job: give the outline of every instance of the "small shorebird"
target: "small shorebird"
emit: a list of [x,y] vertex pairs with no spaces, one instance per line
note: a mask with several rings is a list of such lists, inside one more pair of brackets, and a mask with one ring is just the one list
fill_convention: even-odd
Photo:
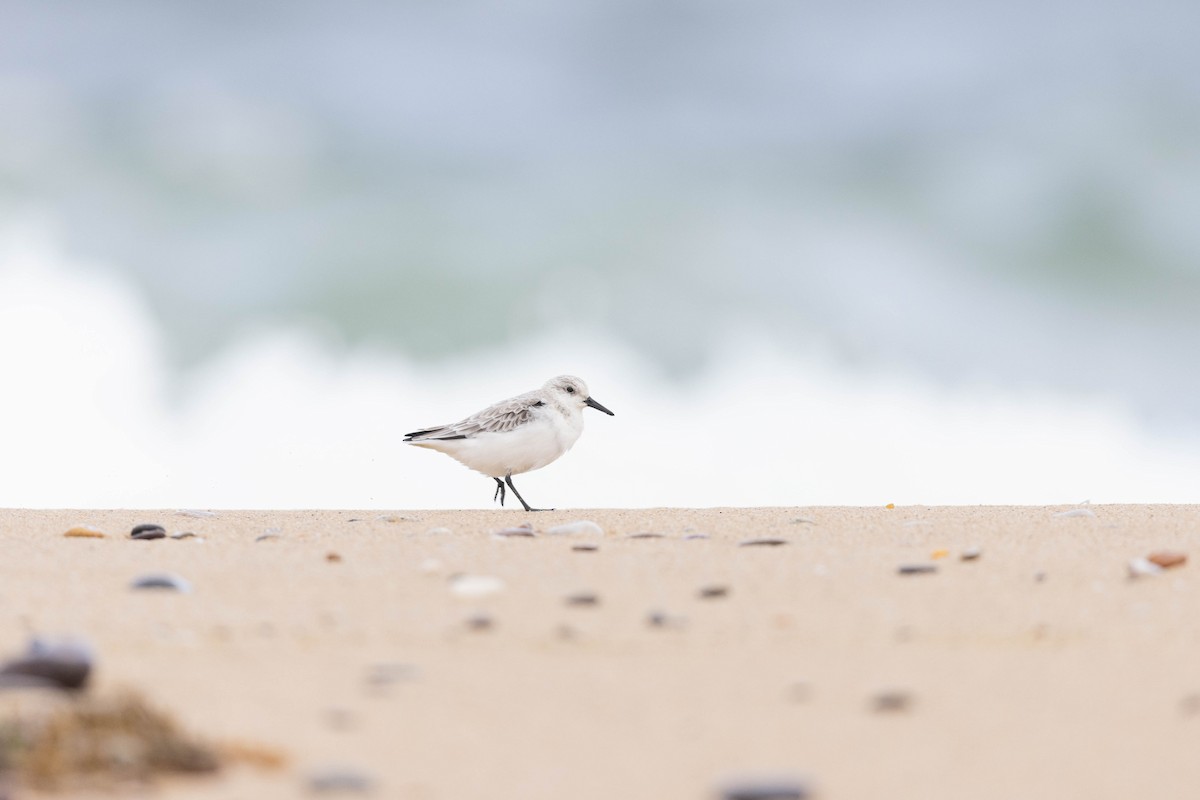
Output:
[[512,476],[541,468],[553,462],[571,448],[583,430],[583,408],[589,406],[612,416],[616,415],[591,397],[585,384],[580,378],[564,375],[549,380],[540,388],[495,404],[457,423],[414,431],[405,435],[405,442],[445,453],[469,468],[491,477],[498,484],[493,499],[504,505],[506,487],[511,490],[527,511],[538,511],[524,501],[512,481]]

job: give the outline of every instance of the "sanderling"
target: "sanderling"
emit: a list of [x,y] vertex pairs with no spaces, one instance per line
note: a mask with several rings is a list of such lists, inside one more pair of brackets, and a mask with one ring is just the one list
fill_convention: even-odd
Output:
[[555,461],[575,443],[583,429],[582,408],[589,406],[610,415],[614,414],[590,396],[586,385],[581,379],[571,376],[559,376],[548,381],[540,388],[495,404],[457,423],[414,431],[405,435],[405,442],[445,453],[469,468],[491,477],[497,485],[493,500],[497,498],[504,504],[506,484],[527,511],[537,511],[522,498],[512,481],[512,476],[541,468]]

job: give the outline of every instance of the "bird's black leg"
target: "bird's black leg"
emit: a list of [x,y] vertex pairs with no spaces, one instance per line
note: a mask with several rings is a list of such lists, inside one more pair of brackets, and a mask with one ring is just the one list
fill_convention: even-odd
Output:
[[506,476],[505,480],[509,488],[522,504],[526,512],[530,512],[548,510],[554,510],[552,509],[540,509],[532,508],[521,496],[512,481],[511,474]]
[[504,505],[506,489],[504,482],[498,478],[494,478],[498,487],[497,488],[494,494],[493,501],[494,503],[498,497],[502,508]]

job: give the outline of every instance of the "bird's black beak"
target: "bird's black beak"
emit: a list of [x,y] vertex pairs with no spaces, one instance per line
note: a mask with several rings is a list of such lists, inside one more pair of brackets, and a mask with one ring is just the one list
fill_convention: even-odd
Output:
[[596,409],[611,416],[615,416],[614,412],[611,411],[599,403],[589,396],[584,401],[586,405]]

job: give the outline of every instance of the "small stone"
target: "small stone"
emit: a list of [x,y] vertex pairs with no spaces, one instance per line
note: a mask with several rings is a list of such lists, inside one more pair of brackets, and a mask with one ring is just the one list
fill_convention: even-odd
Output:
[[595,552],[599,550],[599,546],[595,544],[585,543],[572,545],[571,550],[578,552]]
[[489,615],[481,612],[469,616],[465,621],[465,625],[469,630],[482,632],[494,628],[494,619]]
[[259,542],[272,540],[280,538],[280,532],[276,529],[268,529],[268,530],[254,539],[255,542]]
[[450,587],[452,592],[461,597],[481,597],[501,591],[505,588],[505,583],[499,578],[492,576],[484,575],[458,574],[450,578]]
[[186,509],[175,511],[176,515],[194,518],[214,518],[218,516],[218,514],[214,512],[205,510]]
[[604,530],[595,522],[588,520],[577,520],[577,521],[555,526],[550,528],[545,532],[549,535],[585,535],[604,536]]
[[816,523],[814,519],[806,517],[798,517],[791,520],[791,524],[811,524],[815,525]]
[[96,528],[85,525],[79,525],[69,529],[62,535],[69,538],[106,538],[106,534]]
[[1095,518],[1096,514],[1091,509],[1085,508],[1077,508],[1056,513],[1052,516],[1060,518]]
[[565,603],[570,606],[595,606],[599,604],[599,599],[598,595],[592,592],[578,592],[568,595],[565,599]]
[[170,538],[174,539],[179,540],[190,538],[199,538],[195,533],[188,531],[182,531],[170,535]]
[[523,525],[522,526],[512,527],[499,530],[493,531],[492,535],[499,538],[534,538],[535,536],[531,526]]
[[639,532],[630,534],[625,538],[632,539],[658,539],[665,538],[663,534],[654,532]]
[[737,545],[740,547],[765,546],[781,546],[789,543],[787,539],[768,537],[763,537],[759,538],[752,538],[743,540]]
[[722,585],[709,585],[701,588],[698,593],[698,596],[703,599],[714,599],[727,597],[729,593],[729,587]]
[[1185,564],[1188,556],[1184,553],[1175,551],[1157,551],[1147,555],[1147,560],[1165,569],[1171,568]]
[[339,563],[343,560],[341,555],[335,552],[330,552],[326,553],[325,559],[327,562],[334,563]]
[[311,774],[308,779],[308,790],[313,793],[358,793],[363,794],[371,792],[374,786],[374,781],[369,775],[362,771],[346,767],[328,767]]
[[134,578],[129,587],[135,589],[157,589],[173,591],[181,593],[190,593],[192,589],[191,584],[179,576],[169,573],[151,573]]
[[413,664],[399,662],[373,664],[368,670],[366,681],[369,686],[376,688],[380,688],[401,682],[415,680],[419,675],[419,671]]
[[86,685],[94,662],[93,648],[86,641],[75,639],[52,640],[33,638],[28,645],[24,655],[0,665],[0,688],[36,687],[41,686],[71,690],[83,689]]
[[653,611],[648,614],[646,619],[647,625],[653,628],[664,629],[679,629],[684,627],[686,620],[682,616],[672,615],[662,611]]
[[963,550],[960,556],[960,560],[965,561],[971,561],[976,560],[982,556],[982,549],[978,547],[970,547]]
[[945,558],[949,555],[949,550],[943,548],[932,551],[931,556],[932,559],[937,560]]
[[897,567],[898,574],[905,575],[928,574],[937,573],[937,566],[932,564],[908,564]]
[[892,510],[896,507],[894,503],[887,503],[885,506],[886,509]]
[[889,690],[878,693],[872,698],[871,705],[873,710],[878,713],[899,713],[908,711],[912,704],[912,697],[910,693],[900,690]]
[[684,541],[705,540],[712,538],[708,534],[700,533],[693,533],[683,536]]
[[1162,566],[1147,559],[1148,558],[1139,557],[1129,560],[1127,566],[1128,574],[1131,579],[1152,576],[1159,574],[1164,571]]
[[166,531],[163,526],[156,524],[139,524],[132,529],[130,535],[130,539],[141,540],[152,540],[161,539],[166,537]]
[[806,779],[794,776],[747,776],[728,780],[719,788],[718,793],[721,800],[806,800],[812,796],[813,792],[811,785]]

